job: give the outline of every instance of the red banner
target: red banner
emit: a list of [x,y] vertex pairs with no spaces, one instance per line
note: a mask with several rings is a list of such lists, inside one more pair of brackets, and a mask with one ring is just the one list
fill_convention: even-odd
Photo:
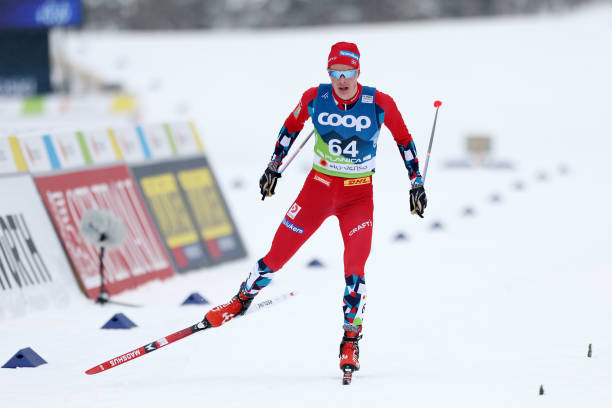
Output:
[[99,292],[100,281],[98,248],[86,241],[79,232],[79,228],[82,216],[88,209],[103,209],[111,211],[124,222],[127,232],[124,242],[118,247],[105,250],[104,265],[105,286],[110,295],[135,287],[153,279],[170,277],[175,273],[158,233],[151,220],[137,186],[134,182],[127,167],[123,165],[112,166],[34,178],[37,186],[82,286],[90,298],[96,298]]

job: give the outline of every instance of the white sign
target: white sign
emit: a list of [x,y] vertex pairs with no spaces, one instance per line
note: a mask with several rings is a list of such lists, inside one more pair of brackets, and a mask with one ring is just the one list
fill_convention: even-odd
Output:
[[0,246],[2,255],[0,260],[0,318],[20,316],[32,311],[67,305],[70,299],[78,296],[79,289],[67,259],[30,175],[26,173],[0,177],[0,189],[11,194],[4,194],[0,203]]

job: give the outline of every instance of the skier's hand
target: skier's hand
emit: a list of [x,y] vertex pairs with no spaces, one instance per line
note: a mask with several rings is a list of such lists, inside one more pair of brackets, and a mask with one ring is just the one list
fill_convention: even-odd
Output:
[[266,196],[270,197],[275,194],[275,189],[277,181],[282,175],[274,169],[270,167],[265,169],[264,173],[261,177],[259,183],[262,196],[262,202]]
[[423,219],[423,212],[427,205],[427,199],[424,188],[423,184],[414,184],[410,191],[410,210],[412,214],[416,214]]

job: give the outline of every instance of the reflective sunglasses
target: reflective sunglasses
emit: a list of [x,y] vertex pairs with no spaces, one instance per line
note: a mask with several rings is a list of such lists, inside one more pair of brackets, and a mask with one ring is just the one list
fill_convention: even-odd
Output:
[[357,75],[358,71],[358,69],[354,69],[352,70],[328,70],[329,75],[337,79],[340,79],[342,75],[343,76],[347,79],[351,78]]

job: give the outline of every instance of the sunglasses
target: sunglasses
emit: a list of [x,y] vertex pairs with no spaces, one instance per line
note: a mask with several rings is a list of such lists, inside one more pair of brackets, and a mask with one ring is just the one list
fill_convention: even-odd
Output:
[[358,71],[357,69],[352,69],[354,70],[328,70],[329,75],[334,78],[339,79],[343,76],[347,79],[351,78],[357,75]]

